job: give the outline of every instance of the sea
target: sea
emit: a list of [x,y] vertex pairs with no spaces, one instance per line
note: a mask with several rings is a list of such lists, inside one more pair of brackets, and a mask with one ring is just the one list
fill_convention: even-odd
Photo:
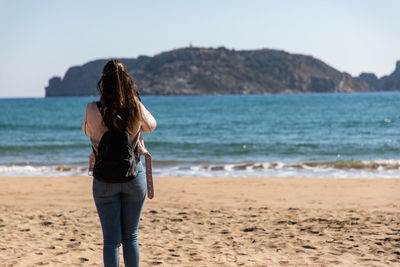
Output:
[[[153,158],[153,175],[159,176],[232,177],[306,177],[339,178],[400,178],[400,93],[373,93],[295,94],[259,95],[166,96],[143,96],[141,100],[157,120],[157,127],[154,132],[144,134],[145,143]],[[80,129],[87,103],[99,97],[70,97],[65,98],[44,98],[0,99],[0,176],[66,176],[71,175],[88,176],[88,159],[91,149],[89,139]]]

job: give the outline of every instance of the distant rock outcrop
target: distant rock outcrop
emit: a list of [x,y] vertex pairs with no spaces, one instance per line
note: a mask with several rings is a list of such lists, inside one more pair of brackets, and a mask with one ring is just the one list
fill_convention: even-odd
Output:
[[355,79],[359,81],[363,81],[367,83],[372,89],[372,90],[381,91],[400,91],[400,61],[397,61],[395,70],[389,75],[381,77],[379,80],[376,75],[372,73],[362,73],[356,78]]
[[374,89],[378,88],[378,81],[379,83],[377,76],[373,73],[361,73],[358,77],[354,78],[359,81],[363,81],[367,83],[370,88],[374,88]]
[[[135,80],[141,94],[151,95],[218,94],[257,94],[282,93],[333,92],[347,92],[370,91],[369,83],[363,78],[353,79],[351,75],[340,72],[321,61],[311,56],[292,54],[283,51],[267,49],[247,51],[237,51],[224,48],[184,48],[162,53],[152,57],[143,56],[133,59],[119,59],[126,65],[129,72]],[[68,70],[63,79],[59,77],[54,77],[49,80],[49,84],[46,88],[46,96],[85,96],[98,94],[96,87],[97,82],[100,77],[102,69],[107,59],[93,61],[78,67],[72,67]]]
[[379,90],[386,91],[396,91],[400,90],[400,61],[397,61],[395,71],[390,74],[391,75],[381,77],[379,80],[379,87],[378,85]]
[[45,89],[46,93],[46,97],[61,96],[89,96],[98,94],[96,86],[101,74],[103,66],[106,64],[107,60],[96,60],[85,64],[82,66],[75,66],[68,69],[63,79],[59,77],[54,77],[49,80],[49,85]]

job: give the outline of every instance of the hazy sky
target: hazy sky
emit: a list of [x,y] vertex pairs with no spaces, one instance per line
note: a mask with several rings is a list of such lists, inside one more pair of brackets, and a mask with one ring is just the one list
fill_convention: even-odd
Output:
[[268,48],[280,49],[293,53],[308,54],[320,59],[338,70],[348,72],[354,76],[364,71],[375,73],[379,76],[390,74],[394,69],[396,60],[400,60],[400,1],[394,0],[302,0],[258,1],[210,0],[192,1],[188,0],[174,1],[109,1],[67,0],[63,1],[45,0],[0,0],[0,97],[44,97],[44,88],[52,76],[63,76],[70,66],[83,64],[94,59],[116,57],[136,57],[140,55],[153,55],[176,48],[186,47],[192,42],[193,46],[210,47],[224,46],[238,50]]

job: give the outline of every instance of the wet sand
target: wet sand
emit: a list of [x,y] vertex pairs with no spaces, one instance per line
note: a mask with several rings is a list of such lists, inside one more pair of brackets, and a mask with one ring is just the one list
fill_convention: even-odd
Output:
[[[290,178],[155,178],[155,199],[146,201],[139,232],[141,266],[393,266],[400,265],[400,179],[312,179]],[[0,177],[0,266],[102,266],[102,244],[101,229],[91,194],[91,177]]]

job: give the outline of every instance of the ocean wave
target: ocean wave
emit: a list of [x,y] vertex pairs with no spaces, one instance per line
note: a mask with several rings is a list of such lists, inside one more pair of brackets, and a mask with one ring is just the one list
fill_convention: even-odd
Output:
[[[209,162],[195,163],[172,161],[153,161],[153,171],[155,176],[184,176],[207,177],[322,177],[341,178],[364,177],[400,178],[400,160],[372,160],[370,161],[346,161],[324,162],[287,163],[283,162],[246,162],[223,164],[214,164]],[[15,165],[0,165],[0,176],[88,176],[88,167],[59,165],[49,166]]]
[[87,175],[88,171],[88,167],[68,166],[59,165],[51,166],[36,166],[26,165],[22,166],[18,165],[0,165],[0,176],[78,176]]
[[245,162],[229,164],[213,164],[185,166],[172,166],[163,168],[156,170],[156,175],[167,176],[199,176],[212,177],[216,176],[231,177],[318,177],[341,178],[358,178],[362,177],[381,178],[400,178],[400,160],[374,160],[372,161],[346,161],[324,162],[287,163],[281,162]]
[[352,170],[400,170],[400,160],[383,160],[361,161],[355,161],[350,161],[319,162],[290,163],[278,162],[250,162],[230,164],[220,165],[208,165],[200,166],[200,169],[215,170],[248,170],[271,169],[282,169],[286,168],[303,169],[329,169]]
[[354,170],[400,170],[400,160],[374,160],[372,161],[346,161],[324,162],[310,162],[299,164],[290,164],[291,166],[301,168],[325,168],[342,169],[347,170],[345,169]]

